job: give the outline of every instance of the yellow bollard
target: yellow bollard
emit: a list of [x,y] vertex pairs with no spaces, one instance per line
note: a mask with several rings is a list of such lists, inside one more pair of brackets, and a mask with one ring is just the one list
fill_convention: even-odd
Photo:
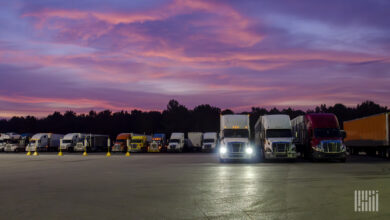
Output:
[[130,152],[128,150],[125,155],[127,157],[129,157],[130,156]]
[[26,155],[28,156],[31,156],[31,151],[29,149]]
[[60,149],[60,150],[58,154],[58,156],[63,156],[63,154],[61,148]]
[[85,152],[84,150],[83,156],[87,156],[88,155],[86,150]]
[[110,157],[111,156],[110,149],[111,142],[109,137],[107,141],[108,143],[107,142],[108,147],[107,145],[108,149],[107,153],[106,156],[106,157]]
[[38,156],[40,154],[37,152],[37,148],[36,148],[33,154],[33,156]]
[[108,157],[112,156],[111,155],[110,151],[108,151],[106,155]]

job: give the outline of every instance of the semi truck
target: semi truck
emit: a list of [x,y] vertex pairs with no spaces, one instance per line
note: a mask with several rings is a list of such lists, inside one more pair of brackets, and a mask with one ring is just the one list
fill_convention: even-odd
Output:
[[74,148],[74,151],[77,152],[84,152],[82,151],[92,152],[107,151],[108,145],[108,141],[109,137],[108,135],[90,134],[86,134],[85,136],[78,141]]
[[203,133],[201,132],[188,132],[188,146],[191,150],[196,151],[201,151],[202,147],[202,141]]
[[66,134],[60,142],[60,150],[63,151],[73,152],[74,150],[74,148],[78,142],[83,140],[85,138],[86,134],[78,133],[68,133],[70,134]]
[[152,139],[150,135],[133,135],[131,141],[130,147],[131,145],[130,152],[147,152],[148,147],[151,140]]
[[171,134],[168,147],[167,146],[167,151],[172,152],[183,152],[186,142],[185,138],[185,134],[180,132],[175,132]]
[[250,141],[250,130],[249,115],[237,115],[230,114],[226,115],[220,115],[220,139],[219,158],[222,163],[228,160],[254,160],[256,157],[256,152],[253,146]]
[[157,134],[153,134],[152,139],[152,143],[151,141],[150,145],[148,149],[148,152],[165,152],[166,150],[166,135],[162,133],[155,133]]
[[260,116],[258,120],[255,125],[255,145],[259,150],[260,158],[267,160],[268,159],[296,159],[297,156],[296,151],[296,147],[293,142],[293,138],[290,117],[287,115],[280,115],[268,115]]
[[60,139],[64,138],[62,134],[44,133],[38,133],[34,135],[33,135],[30,140],[25,150],[28,151],[55,151],[59,148],[60,144]]
[[291,122],[296,145],[297,152],[302,156],[308,159],[314,160],[321,159],[336,159],[342,162],[346,162],[346,147],[343,142],[342,132],[340,130],[338,119],[334,114],[326,113],[312,113],[296,117]]
[[217,132],[206,132],[204,133],[203,134],[203,138],[202,151],[205,152],[210,152],[215,150],[217,146],[218,141],[218,137]]
[[6,138],[4,150],[6,152],[20,152],[24,151],[27,144],[28,144],[29,138],[32,136],[28,134],[23,134],[21,135],[13,133],[7,135],[10,137],[7,140]]
[[385,157],[390,158],[390,112],[386,113],[383,113],[344,122],[344,129],[346,133],[345,143],[349,152],[352,154],[359,154],[361,151],[369,155],[376,155]]
[[132,135],[132,133],[122,133],[118,135],[117,134],[116,140],[113,146],[112,147],[112,151],[115,152],[126,152],[130,146]]

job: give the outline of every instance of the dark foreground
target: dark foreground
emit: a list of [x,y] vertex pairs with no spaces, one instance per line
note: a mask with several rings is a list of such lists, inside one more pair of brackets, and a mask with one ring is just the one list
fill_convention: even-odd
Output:
[[[214,154],[132,154],[131,158],[117,154],[107,159],[103,154],[91,155],[85,157],[75,154],[59,157],[54,154],[43,154],[37,157],[28,157],[22,154],[2,154],[0,156],[0,219],[228,219],[390,219],[390,161],[362,156],[350,158],[347,163],[316,163],[302,162],[288,163],[220,164]],[[354,190],[367,190],[379,190],[379,213],[354,213]]]

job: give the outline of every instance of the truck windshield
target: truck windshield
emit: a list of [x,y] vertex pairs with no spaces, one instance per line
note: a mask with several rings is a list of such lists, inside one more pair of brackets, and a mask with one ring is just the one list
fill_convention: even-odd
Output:
[[204,141],[202,142],[207,143],[214,143],[214,139],[204,139]]
[[72,143],[72,140],[64,140],[61,142],[66,143]]
[[173,143],[179,143],[180,142],[179,139],[171,139],[170,142]]
[[316,128],[315,127],[314,132],[315,137],[321,138],[326,137],[341,137],[341,134],[339,129],[335,128]]
[[266,130],[266,137],[269,138],[283,138],[292,137],[292,133],[290,129],[270,129]]
[[249,131],[246,129],[227,129],[223,130],[224,137],[231,138],[248,138],[249,136]]
[[135,143],[142,143],[142,140],[140,139],[134,139],[130,142]]

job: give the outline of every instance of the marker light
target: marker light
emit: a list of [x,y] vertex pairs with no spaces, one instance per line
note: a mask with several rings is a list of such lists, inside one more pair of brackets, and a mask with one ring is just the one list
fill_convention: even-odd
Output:
[[246,153],[248,154],[252,154],[253,153],[253,149],[251,147],[247,147],[245,150]]

